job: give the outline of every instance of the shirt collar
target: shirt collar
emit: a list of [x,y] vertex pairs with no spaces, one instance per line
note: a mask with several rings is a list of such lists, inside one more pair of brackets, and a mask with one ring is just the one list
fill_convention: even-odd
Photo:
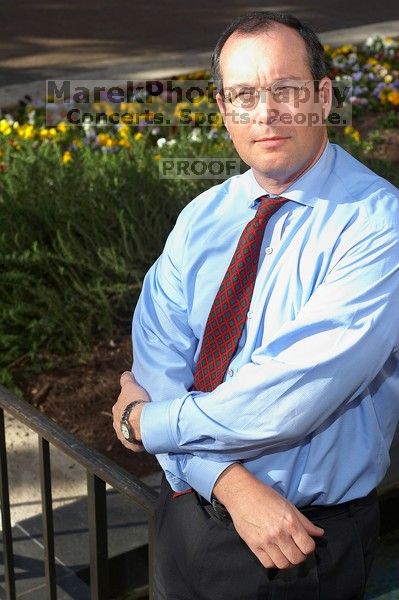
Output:
[[[334,157],[334,151],[332,146],[327,140],[327,144],[317,162],[307,171],[289,186],[282,194],[287,199],[309,206],[314,207],[316,201],[320,195],[321,188],[329,177],[333,167]],[[256,180],[251,167],[245,174],[248,178],[248,182],[250,187],[249,196],[251,199],[248,203],[248,207],[253,207],[259,197],[268,193]]]

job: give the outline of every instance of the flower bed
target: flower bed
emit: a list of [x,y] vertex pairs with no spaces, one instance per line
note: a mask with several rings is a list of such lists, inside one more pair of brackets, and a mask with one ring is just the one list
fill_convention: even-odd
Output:
[[[25,375],[67,359],[76,361],[89,352],[94,337],[110,335],[117,327],[128,331],[132,308],[140,288],[143,275],[159,253],[177,215],[185,203],[214,182],[207,180],[160,179],[158,165],[161,158],[176,157],[234,157],[235,151],[219,117],[206,127],[198,127],[195,116],[186,127],[130,126],[67,126],[63,117],[65,107],[59,107],[53,112],[51,125],[45,125],[44,107],[25,100],[17,109],[0,117],[0,204],[2,227],[0,250],[3,271],[0,292],[0,340],[4,349],[0,358],[0,379],[9,386],[22,369]],[[397,168],[375,153],[384,146],[386,132],[396,131],[399,120],[399,40],[374,38],[359,48],[347,45],[335,50],[325,48],[331,75],[337,78],[352,77],[355,82],[350,100],[356,121],[345,128],[331,128],[330,135],[363,160],[370,161],[371,167],[398,184]],[[207,79],[208,73],[196,72],[180,78]],[[373,126],[371,131],[363,124],[367,115],[372,115]],[[176,116],[189,107],[181,102],[174,109]],[[112,109],[105,104],[100,104],[104,111]]]

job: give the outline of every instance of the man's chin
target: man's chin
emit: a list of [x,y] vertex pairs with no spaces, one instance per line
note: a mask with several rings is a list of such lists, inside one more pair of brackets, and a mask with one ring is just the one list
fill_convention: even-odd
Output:
[[272,179],[280,180],[285,178],[289,173],[289,164],[287,159],[285,160],[268,160],[258,161],[252,167],[254,172]]

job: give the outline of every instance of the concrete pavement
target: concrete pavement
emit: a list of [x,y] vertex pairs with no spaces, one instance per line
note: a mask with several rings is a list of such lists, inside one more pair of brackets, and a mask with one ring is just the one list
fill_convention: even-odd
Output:
[[[42,513],[37,434],[14,418],[6,413],[5,418],[10,499],[17,597],[32,600],[42,600],[46,596],[43,559],[44,551],[42,532]],[[51,458],[52,488],[55,550],[57,578],[57,599],[62,600],[90,600],[90,589],[86,582],[89,562],[89,554],[86,470],[51,444],[50,452]],[[137,556],[144,551],[148,540],[148,520],[145,512],[107,485],[108,550],[112,569],[120,569],[121,556],[130,557],[135,550]],[[162,473],[155,473],[141,479],[158,492]],[[0,552],[0,598],[5,598],[3,563]],[[1,529],[0,524],[0,550],[2,550]],[[142,576],[145,583],[145,571]]]

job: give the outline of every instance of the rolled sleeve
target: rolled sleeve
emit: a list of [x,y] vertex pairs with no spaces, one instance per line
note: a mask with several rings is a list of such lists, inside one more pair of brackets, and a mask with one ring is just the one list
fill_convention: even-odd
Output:
[[140,430],[143,444],[146,451],[152,454],[159,454],[167,452],[179,452],[179,448],[173,438],[170,423],[170,402],[167,401],[147,403],[143,408],[140,419]]

